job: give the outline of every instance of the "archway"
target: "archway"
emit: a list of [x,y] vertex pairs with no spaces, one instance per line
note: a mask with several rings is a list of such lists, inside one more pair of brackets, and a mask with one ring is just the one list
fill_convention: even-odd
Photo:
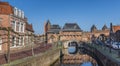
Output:
[[78,45],[78,41],[76,40],[69,40],[67,41],[63,41],[63,46],[64,48],[68,48],[68,45],[69,43],[75,41],[73,42],[77,42]]

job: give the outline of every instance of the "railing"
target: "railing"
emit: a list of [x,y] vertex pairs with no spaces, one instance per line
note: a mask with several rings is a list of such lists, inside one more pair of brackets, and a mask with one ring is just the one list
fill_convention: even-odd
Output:
[[[119,63],[120,61],[120,54],[119,56],[120,51],[118,50],[113,49],[104,45],[101,45],[93,43],[87,43],[88,46],[92,48],[90,49],[94,48],[98,50],[100,52],[111,60],[117,63]],[[111,51],[111,52],[110,53],[110,51]]]

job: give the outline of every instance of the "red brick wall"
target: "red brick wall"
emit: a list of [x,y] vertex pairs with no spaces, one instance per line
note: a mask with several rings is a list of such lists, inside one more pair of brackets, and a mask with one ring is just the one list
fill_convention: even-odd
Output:
[[113,26],[113,31],[116,32],[118,30],[120,30],[120,25],[118,26]]
[[9,15],[1,14],[0,15],[1,20],[2,19],[0,23],[0,26],[5,27],[10,27],[10,20],[9,22],[10,18]]

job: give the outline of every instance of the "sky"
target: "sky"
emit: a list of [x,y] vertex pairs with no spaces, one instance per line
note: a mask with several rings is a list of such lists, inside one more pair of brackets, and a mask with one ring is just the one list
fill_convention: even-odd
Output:
[[40,34],[44,33],[44,23],[49,19],[52,25],[53,24],[58,24],[62,27],[63,27],[65,23],[77,23],[80,27],[82,30],[86,31],[90,31],[91,26],[94,24],[99,29],[101,29],[105,23],[106,24],[108,28],[110,24],[112,21],[113,25],[120,25],[120,0],[2,0],[9,2],[11,5],[16,7],[24,11],[25,13],[25,15],[28,19],[29,23],[32,23],[36,34]]

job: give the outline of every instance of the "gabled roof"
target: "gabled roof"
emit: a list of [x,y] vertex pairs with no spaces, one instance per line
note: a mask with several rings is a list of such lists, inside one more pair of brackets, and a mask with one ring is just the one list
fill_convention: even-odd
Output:
[[91,29],[97,29],[95,25],[92,25]]
[[102,28],[102,30],[104,30],[108,29],[106,25],[105,24]]
[[95,30],[97,30],[96,26],[94,25],[92,25],[91,30],[91,32]]
[[66,23],[63,28],[62,31],[82,31],[80,27],[79,27],[77,23]]
[[33,32],[34,32],[32,24],[30,24],[26,23],[26,30]]
[[50,20],[47,20],[46,23],[46,25],[50,24]]

